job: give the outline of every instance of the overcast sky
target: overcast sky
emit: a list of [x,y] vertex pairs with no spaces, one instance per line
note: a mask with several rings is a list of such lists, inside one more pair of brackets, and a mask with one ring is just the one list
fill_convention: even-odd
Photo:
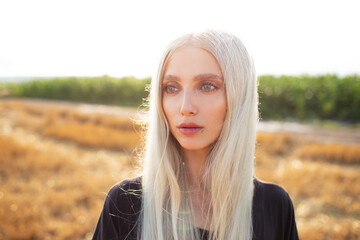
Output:
[[249,46],[255,61],[258,74],[292,74],[290,75],[333,73],[343,75],[360,73],[360,1],[333,0],[302,0],[296,1],[286,0],[210,1],[184,0],[180,1],[122,0],[83,1],[77,0],[42,1],[34,0],[0,0],[0,77],[65,76],[94,76],[107,75],[119,77],[125,76],[146,77],[151,76],[156,69],[159,56],[168,42],[184,33],[210,28],[220,29],[232,32],[238,36]]

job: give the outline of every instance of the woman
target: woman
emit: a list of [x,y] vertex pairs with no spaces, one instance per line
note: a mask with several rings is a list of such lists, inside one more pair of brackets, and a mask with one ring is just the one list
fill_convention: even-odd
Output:
[[286,192],[280,186],[262,182],[253,177],[254,155],[258,109],[257,80],[252,60],[246,48],[238,38],[228,33],[217,31],[207,31],[183,36],[171,43],[164,53],[160,63],[157,75],[153,80],[149,100],[150,106],[144,158],[143,176],[125,180],[112,187],[105,201],[104,207],[94,234],[94,239],[154,239],[158,240],[179,239],[277,239],[298,239],[292,202]]

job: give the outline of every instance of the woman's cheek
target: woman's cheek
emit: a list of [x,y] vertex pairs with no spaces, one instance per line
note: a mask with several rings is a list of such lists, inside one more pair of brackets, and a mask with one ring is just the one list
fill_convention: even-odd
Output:
[[172,126],[174,121],[175,115],[176,117],[177,105],[175,100],[174,102],[174,98],[176,97],[164,97],[163,102],[163,109],[166,117],[170,126]]

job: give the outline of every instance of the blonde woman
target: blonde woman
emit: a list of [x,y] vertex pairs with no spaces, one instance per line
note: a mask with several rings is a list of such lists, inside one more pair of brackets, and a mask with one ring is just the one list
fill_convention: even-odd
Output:
[[190,240],[195,239],[218,239],[265,240],[298,239],[293,206],[290,198],[282,187],[272,184],[262,182],[254,177],[254,153],[258,115],[257,79],[252,59],[242,42],[232,34],[219,31],[206,31],[198,33],[185,35],[172,42],[165,51],[161,59],[157,75],[152,81],[149,99],[150,106],[146,137],[146,145],[143,160],[144,164],[142,176],[132,179],[127,179],[113,186],[107,195],[101,215],[92,239]]

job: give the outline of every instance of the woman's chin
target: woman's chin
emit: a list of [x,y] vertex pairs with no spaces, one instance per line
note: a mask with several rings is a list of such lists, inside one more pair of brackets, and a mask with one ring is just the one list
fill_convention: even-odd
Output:
[[192,151],[198,151],[205,150],[209,148],[210,144],[199,143],[193,142],[187,142],[189,141],[181,143],[180,142],[181,147],[185,150]]

